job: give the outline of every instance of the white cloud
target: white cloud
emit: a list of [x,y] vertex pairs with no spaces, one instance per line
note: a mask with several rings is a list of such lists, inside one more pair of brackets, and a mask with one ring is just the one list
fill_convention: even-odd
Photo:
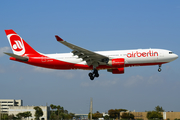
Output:
[[6,52],[10,51],[10,48],[9,47],[4,47],[0,48],[0,57],[1,57],[5,54],[2,52]]

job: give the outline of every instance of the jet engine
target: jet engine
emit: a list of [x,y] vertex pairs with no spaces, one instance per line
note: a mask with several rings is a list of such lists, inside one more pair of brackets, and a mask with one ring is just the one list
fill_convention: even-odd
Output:
[[111,59],[108,61],[108,65],[109,65],[115,68],[120,68],[124,67],[124,58],[117,58],[115,59]]
[[120,68],[114,69],[107,69],[108,72],[112,72],[112,74],[123,74],[124,72],[124,67]]
[[125,63],[124,62],[124,58],[115,58],[117,59],[112,59],[108,61],[108,65],[112,66],[114,69],[109,69],[106,71],[111,72],[114,74],[123,74],[124,73],[124,69]]

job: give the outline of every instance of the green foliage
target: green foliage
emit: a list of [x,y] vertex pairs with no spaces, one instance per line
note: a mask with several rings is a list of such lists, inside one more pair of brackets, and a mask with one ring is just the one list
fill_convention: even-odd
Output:
[[17,119],[12,113],[11,115],[5,114],[1,114],[1,120],[13,120]]
[[29,111],[25,112],[24,113],[24,118],[31,117],[32,117],[32,113]]
[[105,120],[109,120],[110,117],[107,115],[105,116],[104,117]]
[[69,115],[67,110],[63,110],[65,109],[59,105],[58,106],[51,104],[50,106],[52,110],[51,109],[50,119],[52,120],[67,119],[71,119],[75,116],[73,113],[69,113]]
[[13,114],[8,116],[8,120],[16,119],[14,115]]
[[158,112],[164,112],[164,109],[158,105],[158,106],[155,107],[155,111]]
[[118,118],[119,120],[120,116],[120,112],[124,111],[124,112],[128,110],[125,109],[110,109],[108,112],[110,118],[114,118],[114,119]]
[[21,119],[23,117],[23,113],[19,113],[16,115],[18,119]]
[[43,112],[41,108],[37,106],[35,108],[34,106],[35,112],[35,119],[38,120],[39,120],[40,117],[43,116]]
[[[103,114],[98,111],[97,112],[92,114],[92,119],[94,119],[103,118]],[[89,112],[88,117],[90,120],[90,114]]]
[[8,114],[1,114],[1,120],[8,120]]
[[163,117],[161,113],[156,111],[149,111],[147,114],[147,118],[150,119],[158,119],[156,118],[161,119],[163,118]]
[[50,120],[55,120],[56,119],[56,115],[55,112],[51,111],[50,114]]
[[161,113],[159,112],[164,112],[164,109],[158,105],[157,107],[156,105],[155,109],[154,107],[155,111],[149,111],[147,114],[147,118],[150,119],[163,119],[163,117]]
[[104,117],[102,116],[104,115],[98,112],[100,111],[95,112],[97,113],[92,114],[92,119],[96,119]]
[[27,117],[31,117],[32,115],[30,111],[25,111],[27,112],[19,113],[16,115],[18,119],[21,119],[22,117],[27,118]]
[[134,119],[134,115],[130,113],[123,113],[121,116],[122,119]]

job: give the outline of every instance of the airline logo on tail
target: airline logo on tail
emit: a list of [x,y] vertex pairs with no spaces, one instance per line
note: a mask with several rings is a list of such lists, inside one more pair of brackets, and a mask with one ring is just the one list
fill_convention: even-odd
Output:
[[11,45],[12,49],[14,53],[14,54],[19,55],[23,55],[25,53],[25,49],[22,38],[16,34],[9,34],[7,37]]

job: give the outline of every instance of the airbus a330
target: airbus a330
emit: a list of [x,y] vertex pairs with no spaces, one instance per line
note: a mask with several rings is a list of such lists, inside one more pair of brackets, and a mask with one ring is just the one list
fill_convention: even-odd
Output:
[[99,77],[99,75],[98,71],[101,70],[105,69],[113,74],[123,74],[124,72],[124,68],[126,67],[139,66],[144,66],[157,65],[159,66],[158,70],[160,73],[161,69],[161,65],[167,63],[168,63],[178,58],[178,55],[174,54],[172,51],[163,49],[142,49],[126,50],[104,51],[98,51],[94,52],[75,45],[65,41],[61,38],[59,36],[55,35],[56,40],[69,48],[73,51],[71,53],[51,54],[45,54],[38,52],[35,50],[28,44],[15,32],[11,29],[9,30],[5,30],[8,39],[13,52],[14,53],[4,53],[10,56],[10,60],[12,60],[40,67],[48,68],[53,69],[67,70],[76,69],[91,70],[91,71],[88,75],[92,81],[95,77]]

